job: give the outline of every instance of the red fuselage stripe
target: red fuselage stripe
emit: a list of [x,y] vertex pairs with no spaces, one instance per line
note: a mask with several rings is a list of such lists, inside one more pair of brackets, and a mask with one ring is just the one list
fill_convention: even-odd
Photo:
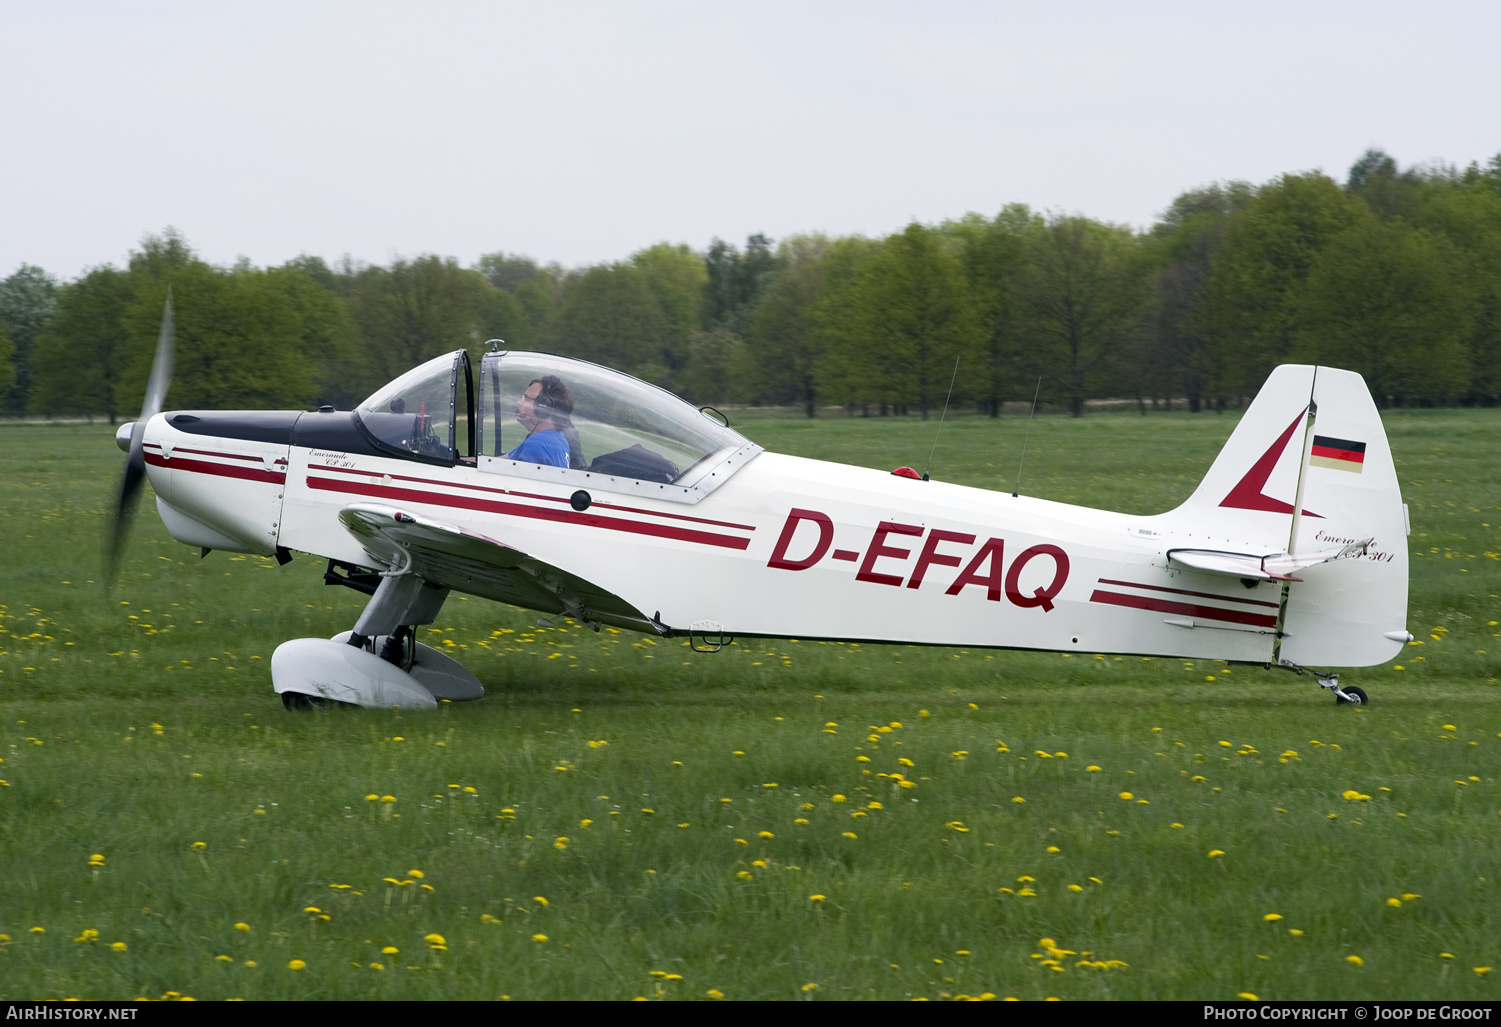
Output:
[[1091,597],[1091,601],[1100,603],[1235,623],[1274,629],[1276,622],[1275,617],[1243,611],[1229,610],[1189,603],[1096,590]]
[[[514,496],[564,504],[570,503],[570,497],[535,494],[465,483],[447,482],[402,475],[388,475],[393,480],[407,481],[418,484],[448,487],[459,487],[489,493]],[[754,526],[665,512],[655,511],[603,503],[591,504],[600,508],[705,524],[754,532]],[[310,466],[308,471],[328,472],[366,476],[381,476],[383,472],[350,468]]]
[[554,510],[521,504],[357,482],[310,476],[306,481],[311,489],[407,501],[431,505],[466,509],[594,527],[742,550],[748,548],[749,540],[715,533],[575,512],[571,510]]
[[282,484],[285,480],[285,472],[270,472],[259,468],[243,467],[175,457],[171,459],[147,452],[144,459],[148,464],[173,470],[177,470],[277,484]]
[[1162,586],[1108,579],[1098,579],[1101,584],[1114,585],[1169,593],[1266,607],[1276,609],[1279,604],[1265,601],[1178,589]]

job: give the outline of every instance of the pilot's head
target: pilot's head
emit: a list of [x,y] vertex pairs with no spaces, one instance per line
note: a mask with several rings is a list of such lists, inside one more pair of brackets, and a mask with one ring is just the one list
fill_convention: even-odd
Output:
[[555,429],[568,423],[573,407],[573,398],[567,386],[554,374],[532,380],[516,407],[516,420],[531,434],[539,430]]

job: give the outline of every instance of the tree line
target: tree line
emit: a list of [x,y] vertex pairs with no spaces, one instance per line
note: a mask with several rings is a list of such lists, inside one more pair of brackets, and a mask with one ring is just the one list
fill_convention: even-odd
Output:
[[1194,411],[1243,403],[1279,362],[1321,363],[1360,371],[1379,405],[1492,404],[1501,399],[1501,154],[1484,165],[1399,167],[1389,155],[1372,149],[1355,162],[1342,184],[1320,173],[1286,174],[1259,186],[1234,181],[1184,192],[1146,231],[1015,205],[934,225],[913,223],[887,238],[751,235],[742,248],[716,239],[704,252],[662,242],[615,263],[569,269],[498,251],[469,266],[432,254],[375,265],[303,256],[278,267],[211,266],[174,230],[146,238],[123,266],[102,265],[66,283],[28,264],[0,282],[0,413],[127,418],[139,407],[168,286],[175,297],[178,356],[170,403],[185,408],[289,408],[329,402],[345,408],[425,358],[499,337],[512,349],[536,349],[589,359],[636,375],[700,403],[794,405],[811,417],[832,407],[863,415],[929,415],[950,402],[997,417],[1007,402],[1041,400],[1080,415],[1092,398],[1133,400],[1142,412],[1181,404]]

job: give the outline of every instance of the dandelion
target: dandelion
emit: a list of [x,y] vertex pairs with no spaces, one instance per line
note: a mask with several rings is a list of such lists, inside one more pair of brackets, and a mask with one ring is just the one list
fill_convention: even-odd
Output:
[[386,946],[381,949],[381,955],[395,955],[399,954],[399,949],[394,946]]
[[1123,800],[1130,800],[1134,797],[1132,792],[1126,791],[1122,791],[1118,796]]
[[532,936],[532,940],[538,944],[547,942],[548,938],[545,934],[537,933]]
[[297,959],[291,959],[288,964],[288,968],[293,971],[302,971],[306,966],[305,960]]
[[195,841],[191,846],[194,851],[204,851],[207,847],[207,843],[200,841]]
[[1304,935],[1304,930],[1294,928],[1290,928],[1288,931],[1289,935],[1296,937],[1300,937]]
[[395,803],[397,800],[395,796],[387,794],[381,796],[379,800],[382,803]]
[[1071,884],[1067,886],[1069,891],[1076,892],[1082,892],[1083,890],[1082,886],[1077,884]]
[[1259,1001],[1258,996],[1253,993],[1247,992],[1242,992],[1237,994],[1239,998],[1249,1001]]
[[841,836],[849,839],[854,840],[858,837],[856,833],[852,832],[842,832]]
[[1483,976],[1492,972],[1493,967],[1487,966],[1479,966],[1473,968],[1474,972],[1479,976]]
[[831,797],[831,801],[838,803],[841,803],[847,801],[847,797],[841,793],[837,793]]
[[235,930],[246,932],[251,931],[251,926],[243,922],[238,922],[233,925]]
[[544,907],[550,905],[549,901],[544,897],[539,895],[533,897],[535,902]]
[[1360,956],[1352,954],[1346,957],[1346,961],[1351,964],[1358,967],[1363,966],[1363,960]]
[[1280,914],[1274,913],[1269,913],[1263,916],[1263,921],[1272,922],[1279,921],[1285,918]]
[[1097,765],[1090,765],[1086,767],[1086,771],[1092,773],[1096,773],[1101,772],[1101,768]]
[[1026,801],[1023,797],[1019,796],[1014,796],[1011,801],[1014,803],[1025,803]]
[[707,998],[714,1001],[723,1000],[725,996],[723,992],[717,989],[710,989],[705,992]]
[[763,830],[758,833],[758,838],[762,840],[770,840],[775,837],[772,831]]
[[1208,858],[1217,858],[1222,856],[1225,854],[1223,850],[1217,849],[1212,849],[1207,854]]
[[1057,854],[1062,850],[1057,846],[1048,846],[1045,851],[1051,854]]
[[805,993],[818,989],[818,984],[815,982],[808,982],[801,987],[801,991]]
[[1386,900],[1386,906],[1395,908],[1402,906],[1402,901],[1397,898],[1393,897]]
[[568,847],[570,839],[565,836],[559,836],[553,844],[554,848],[560,851],[564,850]]
[[121,941],[117,941],[110,945],[111,950],[117,952],[122,952],[127,951],[127,944]]

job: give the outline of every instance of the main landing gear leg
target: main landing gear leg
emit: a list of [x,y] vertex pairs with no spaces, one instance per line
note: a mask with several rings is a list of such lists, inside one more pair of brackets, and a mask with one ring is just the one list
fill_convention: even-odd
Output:
[[1281,665],[1301,676],[1312,676],[1320,687],[1332,690],[1337,704],[1365,705],[1369,703],[1367,695],[1361,688],[1353,686],[1342,689],[1339,684],[1339,675],[1336,673],[1320,671],[1295,665],[1284,661]]
[[485,691],[476,678],[454,660],[412,637],[411,625],[433,622],[449,590],[432,586],[413,573],[384,576],[352,630],[329,639],[296,639],[282,644],[272,656],[273,686],[288,707],[299,709],[327,701],[371,707],[433,708],[441,701],[460,701],[481,698]]

